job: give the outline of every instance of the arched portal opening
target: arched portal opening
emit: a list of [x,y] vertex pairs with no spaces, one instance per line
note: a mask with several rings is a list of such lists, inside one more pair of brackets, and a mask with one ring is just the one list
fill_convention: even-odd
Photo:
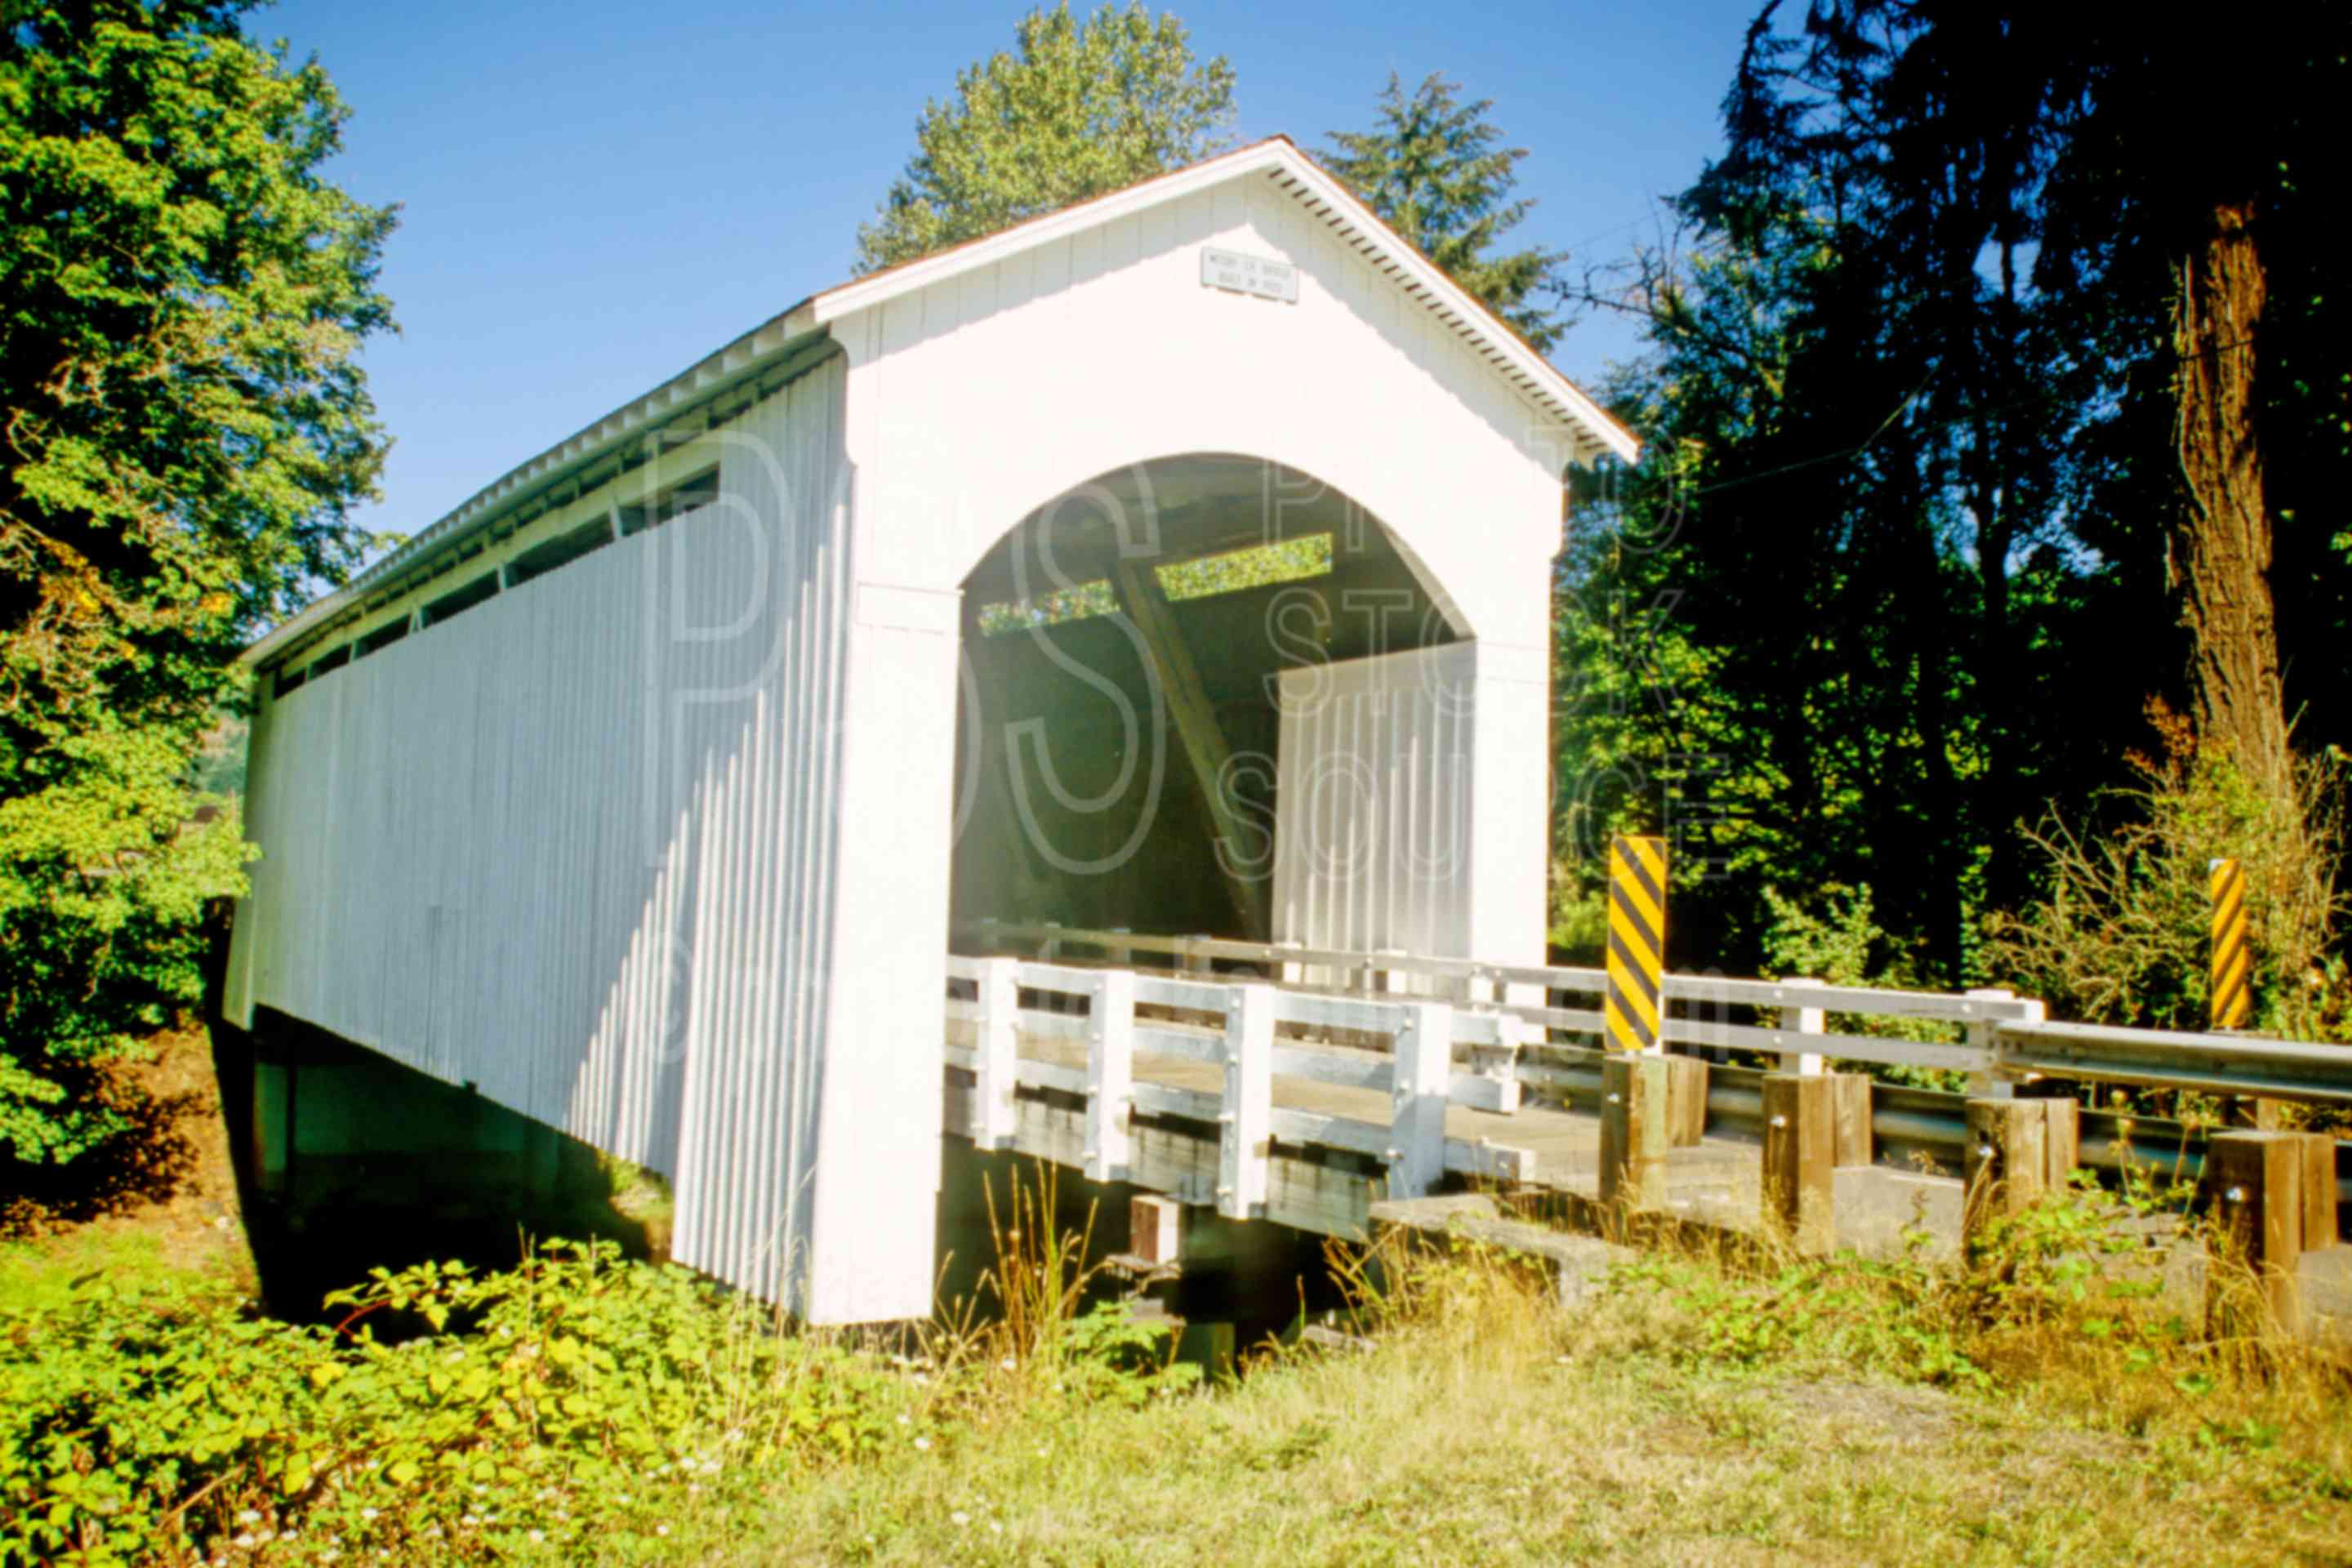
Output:
[[[1442,773],[1448,707],[1436,664],[1466,651],[1472,628],[1413,552],[1378,517],[1315,477],[1258,457],[1201,453],[1151,459],[1098,476],[1048,500],[1009,529],[964,579],[951,909],[960,933],[985,921],[1270,941],[1298,935],[1306,886],[1378,883],[1402,856],[1443,881],[1449,826],[1393,820],[1400,809],[1430,816],[1438,788],[1398,788],[1394,752],[1415,752],[1407,767]],[[1325,920],[1316,934],[1379,942],[1390,925],[1369,914],[1356,931]],[[1297,876],[1299,843],[1321,821],[1318,878]]]

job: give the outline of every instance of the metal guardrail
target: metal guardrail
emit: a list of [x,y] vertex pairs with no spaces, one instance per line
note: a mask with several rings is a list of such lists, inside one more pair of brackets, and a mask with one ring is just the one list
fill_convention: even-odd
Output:
[[2352,1047],[2076,1023],[2001,1023],[1994,1033],[1993,1058],[2000,1070],[2321,1104],[2352,1104]]

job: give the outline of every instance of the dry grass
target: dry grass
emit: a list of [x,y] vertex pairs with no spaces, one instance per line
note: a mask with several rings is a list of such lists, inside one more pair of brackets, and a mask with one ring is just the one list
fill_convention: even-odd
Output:
[[1270,1353],[1236,1389],[1130,1408],[1004,1404],[949,1432],[934,1448],[770,1492],[755,1526],[692,1543],[707,1563],[2199,1563],[2352,1562],[2352,1465],[2339,1383],[2324,1371],[2254,1355],[2204,1393],[2184,1393],[2167,1366],[2116,1383],[2115,1369],[2042,1322],[1975,1348],[2012,1363],[2000,1393],[1964,1394],[1873,1379],[1806,1347],[1739,1369],[1690,1355],[1708,1327],[1673,1289],[1629,1288],[1572,1310],[1554,1306],[1538,1278],[1506,1258],[1458,1249],[1411,1261],[1393,1255],[1357,1278],[1377,1347],[1362,1353]]

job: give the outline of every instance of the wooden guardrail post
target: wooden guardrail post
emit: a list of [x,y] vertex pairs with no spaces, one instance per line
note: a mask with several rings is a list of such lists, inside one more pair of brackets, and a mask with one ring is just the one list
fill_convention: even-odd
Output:
[[2046,1191],[2063,1193],[2072,1185],[2074,1172],[2080,1164],[2080,1102],[2070,1094],[2039,1099],[2043,1119],[2044,1184]]
[[1972,1236],[1986,1223],[2022,1212],[2039,1201],[2046,1188],[2048,1163],[2043,1101],[1990,1096],[1970,1099],[1967,1103],[1964,1150],[1964,1234]]
[[1601,1206],[1609,1216],[1664,1207],[1666,1201],[1666,1152],[1670,1144],[1668,1109],[1670,1103],[1669,1068],[1666,1058],[1618,1052],[1606,1055],[1602,1062],[1599,1196]]
[[1702,1058],[1675,1054],[1665,1056],[1669,1147],[1692,1147],[1702,1143],[1707,1111],[1708,1063]]
[[1833,1163],[1838,1166],[1866,1166],[1874,1163],[1874,1132],[1873,1120],[1873,1079],[1867,1073],[1842,1072],[1824,1075],[1831,1086],[1833,1129]]
[[1218,1212],[1226,1217],[1246,1219],[1264,1210],[1269,1184],[1276,990],[1265,984],[1231,986],[1227,1004]]
[[2322,1251],[2337,1244],[2339,1229],[2339,1194],[2336,1175],[2336,1139],[2332,1133],[2299,1133],[2304,1154],[2301,1185],[2304,1215],[2302,1249],[2306,1252]]
[[1445,1118],[1451,1089],[1452,1007],[1444,1003],[1422,1002],[1402,1005],[1402,1016],[1394,1041],[1391,1138],[1389,1152],[1389,1194],[1392,1199],[1423,1196],[1439,1185],[1444,1174]]
[[2205,1171],[2222,1226],[2254,1272],[2281,1330],[2293,1334],[2301,1329],[2301,1312],[2297,1277],[2301,1254],[2305,1248],[2305,1213],[2302,1190],[2305,1152],[2301,1135],[2264,1130],[2215,1132],[2208,1143]]
[[1834,1248],[1834,1170],[1836,1163],[1835,1089],[1832,1079],[1820,1074],[1767,1073],[1762,1081],[1762,1106],[1765,1122],[1763,1190],[1766,1223],[1808,1255],[1823,1255]]
[[978,1020],[974,1052],[975,1079],[971,1131],[975,1146],[987,1152],[1013,1146],[1017,1134],[1018,1006],[1018,963],[1011,958],[991,958],[979,961],[976,984]]
[[1129,970],[1102,971],[1094,975],[1087,1023],[1089,1098],[1086,1127],[1086,1173],[1091,1181],[1105,1182],[1127,1179],[1132,1168],[1131,1110],[1133,1100],[1133,1050],[1135,974]]

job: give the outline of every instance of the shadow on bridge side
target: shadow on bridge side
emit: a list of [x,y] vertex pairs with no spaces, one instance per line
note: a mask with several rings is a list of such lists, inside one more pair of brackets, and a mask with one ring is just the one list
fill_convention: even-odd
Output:
[[[248,1237],[266,1310],[289,1321],[329,1321],[322,1297],[364,1279],[370,1269],[457,1258],[485,1269],[513,1267],[531,1240],[553,1237],[613,1239],[631,1257],[659,1259],[667,1255],[669,1219],[666,1192],[579,1141],[462,1087],[446,1084],[298,1020],[261,1008],[250,1033],[213,1019],[214,1057]],[[379,1337],[400,1337],[396,1321],[377,1327]]]

